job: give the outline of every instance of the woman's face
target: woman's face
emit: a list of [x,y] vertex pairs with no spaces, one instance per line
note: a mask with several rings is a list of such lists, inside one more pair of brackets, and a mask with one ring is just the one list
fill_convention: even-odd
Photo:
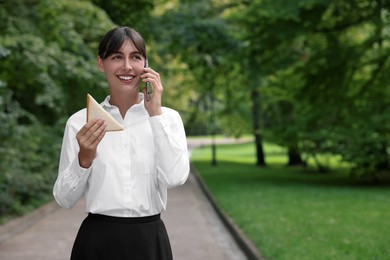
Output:
[[98,56],[98,67],[100,71],[105,73],[110,89],[110,91],[120,91],[118,92],[127,91],[133,91],[138,93],[141,80],[140,76],[143,74],[145,60],[141,53],[137,49],[131,40],[125,40],[121,48],[117,52],[112,54],[103,60]]

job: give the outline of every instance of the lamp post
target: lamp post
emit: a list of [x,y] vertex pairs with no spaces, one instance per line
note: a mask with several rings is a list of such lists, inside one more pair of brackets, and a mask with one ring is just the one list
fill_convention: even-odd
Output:
[[210,101],[211,115],[211,137],[212,145],[211,143],[212,153],[212,159],[211,164],[212,166],[216,166],[217,165],[216,150],[216,121],[215,102],[214,87],[212,84],[211,91]]

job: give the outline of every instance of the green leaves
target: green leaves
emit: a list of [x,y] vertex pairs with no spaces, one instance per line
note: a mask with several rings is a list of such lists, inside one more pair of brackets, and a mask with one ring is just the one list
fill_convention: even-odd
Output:
[[54,1],[40,0],[36,1],[17,0],[1,3],[0,18],[0,118],[2,125],[0,132],[0,215],[8,213],[19,214],[27,207],[50,196],[56,173],[62,133],[66,118],[71,114],[85,107],[85,93],[93,90],[96,96],[105,96],[108,91],[103,79],[96,67],[97,45],[103,33],[114,26],[104,11],[94,6],[88,1],[72,1],[68,0]]
[[238,7],[235,12],[231,12],[230,21],[239,23],[243,29],[238,35],[242,41],[247,43],[246,60],[249,60],[251,75],[259,78],[257,86],[261,92],[263,128],[267,138],[282,145],[300,147],[300,153],[317,154],[325,152],[339,155],[362,172],[374,172],[389,167],[389,155],[384,148],[389,146],[389,136],[383,133],[390,131],[389,125],[383,113],[390,107],[389,98],[389,61],[390,41],[388,35],[390,6],[382,1],[330,1],[320,0],[278,1],[258,0]]

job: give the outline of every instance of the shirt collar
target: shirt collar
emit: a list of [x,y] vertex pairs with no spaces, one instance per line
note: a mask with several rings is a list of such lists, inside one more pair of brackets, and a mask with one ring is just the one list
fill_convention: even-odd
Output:
[[110,97],[110,96],[109,94],[101,104],[103,107],[111,107],[109,108],[115,107],[109,103]]
[[[107,108],[110,109],[117,107],[109,103],[110,100],[110,96],[109,94],[101,104],[102,106]],[[139,96],[140,102],[137,104],[134,105],[129,109],[139,107],[143,107],[144,99],[144,95],[141,91],[139,94]]]

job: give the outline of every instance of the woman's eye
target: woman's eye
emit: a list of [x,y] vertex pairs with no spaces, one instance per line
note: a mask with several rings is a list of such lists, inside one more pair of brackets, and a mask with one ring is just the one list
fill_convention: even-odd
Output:
[[131,58],[134,60],[141,60],[141,56],[137,55],[135,55]]
[[122,56],[120,55],[113,55],[112,58],[114,60],[118,59],[122,59]]

